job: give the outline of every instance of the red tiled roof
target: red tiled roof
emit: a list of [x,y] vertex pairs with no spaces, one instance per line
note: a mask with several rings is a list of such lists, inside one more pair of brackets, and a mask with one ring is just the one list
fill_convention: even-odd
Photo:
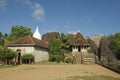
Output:
[[84,40],[79,38],[77,39],[70,44],[73,45],[89,45],[87,41],[84,39]]
[[25,36],[27,37],[23,37],[17,40],[12,42],[13,43],[8,44],[9,48],[11,46],[18,46],[29,45],[40,46],[38,47],[48,48],[48,45],[45,41],[41,40],[38,39],[31,36]]

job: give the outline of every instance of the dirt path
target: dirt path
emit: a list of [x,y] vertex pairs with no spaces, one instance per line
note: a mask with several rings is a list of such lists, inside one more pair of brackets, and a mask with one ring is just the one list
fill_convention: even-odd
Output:
[[120,77],[120,75],[116,73],[105,68],[95,64],[96,65],[21,65],[17,67],[4,69],[0,69],[0,80],[62,80],[69,76],[76,76],[91,75],[105,75],[117,77]]

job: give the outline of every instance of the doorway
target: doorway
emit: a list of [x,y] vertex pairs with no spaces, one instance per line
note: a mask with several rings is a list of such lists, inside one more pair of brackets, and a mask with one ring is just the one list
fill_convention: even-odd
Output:
[[81,48],[82,47],[78,46],[78,52],[81,52]]
[[18,56],[17,54],[18,57],[17,58],[17,64],[20,64],[21,62],[21,50],[19,49],[17,49]]
[[21,53],[18,53],[18,64],[20,64],[21,58]]

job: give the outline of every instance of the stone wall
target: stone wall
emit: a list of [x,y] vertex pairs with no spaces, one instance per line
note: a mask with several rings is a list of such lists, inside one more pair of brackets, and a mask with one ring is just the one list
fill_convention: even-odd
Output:
[[17,51],[19,48],[21,51],[21,56],[26,53],[33,54],[34,50],[34,47],[31,46],[27,47],[29,46],[25,47],[9,47],[7,48],[14,50],[12,51]]
[[49,59],[49,55],[47,50],[42,48],[35,47],[34,50],[35,62],[48,61]]
[[46,49],[45,49],[38,47],[28,46],[30,47],[26,46],[28,47],[9,47],[7,48],[14,50],[12,51],[17,51],[17,49],[20,49],[21,51],[21,57],[22,55],[27,53],[28,54],[33,54],[35,58],[35,62],[48,61],[49,59],[49,55]]
[[86,39],[91,39],[95,44],[98,48],[99,46],[99,45],[101,38],[103,35],[95,35],[91,36],[84,36],[85,39],[88,40]]

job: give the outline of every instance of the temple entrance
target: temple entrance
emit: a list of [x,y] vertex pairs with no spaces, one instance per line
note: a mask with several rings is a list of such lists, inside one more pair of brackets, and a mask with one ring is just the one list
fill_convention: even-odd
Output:
[[81,52],[81,48],[82,47],[78,46],[78,52]]
[[21,59],[20,61],[21,55],[21,53],[18,53],[18,64],[20,64],[20,63]]
[[17,59],[17,64],[20,64],[21,62],[21,50],[19,49],[17,49],[18,56]]

